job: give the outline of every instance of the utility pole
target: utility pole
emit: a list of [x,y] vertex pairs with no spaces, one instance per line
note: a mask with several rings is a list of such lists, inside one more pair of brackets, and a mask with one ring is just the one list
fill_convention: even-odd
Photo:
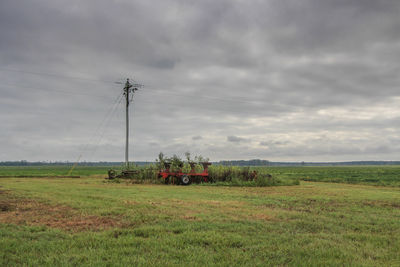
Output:
[[[126,99],[126,136],[125,155],[125,163],[127,170],[129,167],[129,105],[133,100],[133,98],[134,92],[138,90],[138,86],[139,87],[143,86],[139,84],[131,84],[128,78],[125,84],[124,90],[124,94]],[[130,97],[130,93],[132,94]]]

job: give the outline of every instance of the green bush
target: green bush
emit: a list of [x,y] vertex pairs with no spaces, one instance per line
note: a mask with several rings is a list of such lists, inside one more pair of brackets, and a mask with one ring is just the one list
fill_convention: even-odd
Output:
[[[299,179],[283,178],[278,179],[275,175],[273,176],[268,173],[269,168],[245,167],[233,166],[213,165],[208,168],[209,174],[209,184],[212,184],[224,186],[251,186],[256,187],[284,185],[299,185]],[[173,172],[183,171],[184,173],[188,173],[192,170],[190,164],[194,165],[195,172],[199,173],[203,172],[203,168],[200,162],[206,162],[209,160],[197,155],[194,160],[191,160],[190,153],[186,153],[186,163],[176,155],[169,158],[160,153],[158,158],[155,164],[150,164],[146,166],[131,166],[130,169],[136,172],[129,179],[131,183],[161,183],[164,181],[159,176],[159,171],[165,169],[167,163],[170,167],[170,171]]]

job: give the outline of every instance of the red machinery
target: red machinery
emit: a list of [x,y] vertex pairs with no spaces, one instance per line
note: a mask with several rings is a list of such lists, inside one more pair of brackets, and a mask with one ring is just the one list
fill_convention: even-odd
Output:
[[178,166],[181,168],[176,172],[170,171],[171,163],[166,162],[164,165],[165,169],[160,171],[159,173],[159,177],[164,179],[165,184],[171,183],[176,184],[188,185],[192,183],[193,182],[207,182],[211,179],[209,179],[208,166],[212,164],[208,162],[203,162],[199,163],[203,166],[203,172],[199,173],[196,173],[195,169],[196,163],[190,162],[191,170],[189,173],[185,173],[181,171],[183,166]]

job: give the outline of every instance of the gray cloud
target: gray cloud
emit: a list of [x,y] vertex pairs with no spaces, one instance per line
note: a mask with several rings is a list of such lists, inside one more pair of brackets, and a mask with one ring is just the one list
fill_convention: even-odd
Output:
[[249,142],[250,140],[248,139],[236,136],[227,136],[227,141],[229,142],[238,143]]
[[265,146],[268,147],[275,146],[286,145],[290,143],[289,141],[263,141],[259,142],[260,147],[261,146]]
[[0,4],[0,121],[0,160],[75,160],[83,150],[84,160],[123,160],[124,124],[123,103],[114,102],[122,87],[113,83],[127,77],[134,78],[146,85],[136,96],[131,112],[132,153],[135,160],[153,160],[161,150],[169,154],[182,154],[187,151],[209,157],[213,160],[223,159],[262,158],[273,160],[327,160],[398,159],[400,99],[399,83],[400,56],[400,3],[396,0],[377,0],[233,1],[182,1],[176,0],[156,1],[60,1],[40,0],[35,2],[3,0]]
[[201,140],[202,138],[202,136],[196,135],[198,136],[194,136],[193,135],[192,140]]

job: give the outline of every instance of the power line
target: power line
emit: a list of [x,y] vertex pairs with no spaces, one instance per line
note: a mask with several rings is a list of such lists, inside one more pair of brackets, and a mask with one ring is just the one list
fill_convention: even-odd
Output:
[[[229,109],[229,107],[224,107],[220,105],[215,105],[204,107],[201,102],[195,103],[199,105],[195,106],[193,102],[183,102],[178,104],[176,103],[169,103],[162,100],[157,101],[153,100],[142,100],[141,98],[140,102],[143,103],[155,104],[159,107],[169,107],[164,110],[169,110],[168,108],[172,108],[182,110],[186,108],[194,109],[199,110],[221,114],[221,112],[228,115],[232,114],[239,115],[258,115],[258,116],[262,115],[264,110],[260,110],[259,108],[254,108],[258,110],[253,112],[248,110],[236,108]],[[274,106],[283,107],[282,103]],[[152,107],[149,105],[145,105],[145,107]]]
[[[79,155],[76,161],[73,165],[69,171],[67,175],[71,175],[72,172],[76,166],[77,166],[83,155],[86,151],[93,138],[94,138],[96,134],[105,120],[106,117],[111,113],[113,114],[117,107],[120,102],[121,104],[122,96],[122,92],[116,99],[113,104],[111,109],[108,111],[106,116],[105,116],[100,124],[94,133],[90,141],[90,143],[87,143]],[[105,129],[103,129],[103,131],[101,135],[100,134],[100,138],[92,152],[90,158],[91,158],[97,149],[98,145],[99,145],[103,135],[105,131]],[[119,103],[116,105],[114,104]],[[106,127],[108,124],[107,122]],[[120,99],[120,101],[117,100]],[[112,117],[112,116],[113,115],[109,116]],[[111,110],[112,112],[109,111]]]
[[[249,100],[243,99],[237,99],[226,97],[220,97],[209,95],[205,95],[197,94],[195,95],[185,94],[171,90],[167,91],[153,88],[146,87],[148,93],[153,94],[157,94],[161,93],[171,95],[198,100],[199,98],[231,104],[236,104],[240,103],[254,105],[264,105],[267,103],[260,101]],[[0,70],[10,71],[40,75],[52,76],[55,77],[73,79],[96,81],[102,82],[113,83],[115,84],[115,82],[100,80],[89,79],[77,77],[67,76],[55,74],[33,72],[29,71],[12,70],[8,69],[0,68]],[[72,95],[76,95],[93,96],[105,98],[109,99],[110,97],[93,94],[77,93],[73,93],[61,90],[53,89],[50,91],[42,88],[40,89],[31,87],[17,85],[20,87],[38,90],[45,90],[46,92],[54,92]],[[231,113],[235,113],[238,111],[224,108],[220,105],[207,108],[217,111],[223,111]],[[164,106],[172,106],[176,107],[176,104],[170,103],[163,101],[162,104]],[[192,103],[189,105],[185,102],[180,104],[179,106],[193,107]],[[255,113],[242,111],[241,109],[240,113],[251,114]],[[154,103],[154,99],[151,101],[141,100],[141,101],[150,103]],[[17,88],[16,84],[14,87],[9,85],[9,87]]]
[[151,91],[164,93],[167,94],[174,95],[182,97],[187,97],[193,99],[202,98],[206,99],[219,101],[228,103],[232,103],[234,102],[238,103],[257,104],[264,104],[264,103],[260,101],[241,99],[236,99],[227,97],[221,98],[223,97],[219,97],[207,95],[200,95],[198,94],[194,96],[194,95],[183,94],[176,92],[172,91],[168,91],[146,87],[148,93],[149,91],[152,93]]
[[[263,102],[258,101],[242,99],[237,99],[226,97],[221,97],[206,95],[195,95],[182,94],[181,92],[177,92],[172,90],[167,91],[158,89],[151,88],[145,87],[149,91],[159,92],[167,94],[174,95],[182,97],[194,98],[203,98],[211,100],[215,100],[223,102],[234,102],[238,103],[259,104]],[[55,74],[39,72],[26,71],[22,70],[16,70],[12,69],[0,68],[0,71],[5,71],[30,74],[38,75],[42,75],[61,78],[76,80],[81,80],[98,82],[109,83],[115,83],[115,81],[102,80],[79,77],[61,75],[59,74]],[[68,92],[57,90],[61,93],[72,94]],[[80,95],[86,95],[85,93]],[[30,89],[35,89],[34,87]],[[17,85],[15,86],[22,87]],[[77,93],[77,95],[79,94],[81,93]],[[91,96],[93,95],[88,95]]]
[[44,91],[48,93],[60,93],[70,95],[76,95],[87,96],[96,97],[105,98],[109,99],[110,97],[109,96],[93,94],[78,93],[74,93],[67,91],[55,89],[50,89],[50,90],[42,88],[33,87],[21,85],[11,84],[0,84],[0,86],[2,86],[12,88],[16,88],[14,89],[21,88],[37,90],[41,90]]
[[[237,103],[258,104],[262,104],[262,102],[261,101],[257,101],[243,100],[226,98],[222,98],[211,96],[199,95],[193,96],[186,94],[177,93],[172,91],[166,91],[158,89],[148,88],[146,86],[147,92],[148,92],[152,94],[163,93],[171,95],[189,98],[191,99],[196,98],[202,98],[210,100],[214,100],[227,103]],[[45,91],[47,93],[60,93],[70,95],[78,95],[96,97],[104,98],[109,99],[110,97],[109,96],[93,94],[79,93],[74,93],[67,91],[57,89],[53,89],[47,90],[49,89],[35,87],[27,86],[12,84],[0,84],[0,86],[1,86],[18,89],[16,88],[22,88]]]
[[89,141],[83,148],[80,153],[76,162],[72,168],[70,169],[69,174],[71,173],[73,169],[80,160],[82,158],[83,154],[87,152],[88,146],[95,142],[94,141],[94,140],[98,132],[101,130],[100,138],[92,151],[90,158],[91,157],[92,157],[96,150],[103,136],[107,126],[108,126],[109,122],[113,116],[118,106],[121,102],[123,98],[123,92],[121,91],[120,93],[114,101],[98,126],[89,140]]
[[90,153],[89,159],[91,159],[96,152],[104,136],[105,132],[106,132],[111,121],[114,117],[116,112],[119,105],[120,104],[122,103],[123,97],[120,97],[118,102],[117,103],[113,108],[111,113],[107,120],[105,122],[104,127],[101,132],[99,138],[95,144],[91,154]]
[[[102,95],[78,93],[73,93],[61,90],[51,89],[51,91],[41,88],[36,88],[25,86],[18,86],[20,87],[30,89],[39,90],[43,90],[47,93],[60,93],[70,95],[79,95],[104,98],[109,99],[111,97]],[[266,104],[260,101],[239,101],[241,100],[232,101],[215,97],[210,97],[204,96],[202,97],[206,99],[214,100],[230,104],[235,103],[233,104],[241,103],[255,105]],[[165,106],[176,107],[174,108],[183,107],[193,107],[193,103],[188,103],[185,101],[179,104],[179,106],[174,103],[169,102],[164,100],[159,100],[160,105]],[[238,113],[236,112],[247,114],[253,114],[255,113],[248,112],[243,110],[237,111],[224,108],[219,105],[218,106],[208,107],[206,108],[209,110],[211,109],[217,111],[223,111],[231,113]],[[146,92],[153,94],[157,94],[157,92],[160,92],[187,98],[193,99],[193,96],[166,91],[155,89],[151,89]],[[142,99],[139,101],[146,103],[154,104],[158,100],[156,99],[148,100]],[[10,85],[2,85],[13,88],[17,88],[16,86]],[[51,114],[50,112],[45,114]],[[200,105],[201,103],[197,101]]]
[[103,80],[97,79],[86,78],[82,77],[70,76],[52,73],[37,72],[21,70],[11,69],[4,68],[0,68],[0,71],[12,72],[28,74],[37,75],[47,76],[61,78],[75,80],[79,80],[96,82],[109,83],[114,83],[114,81]]

